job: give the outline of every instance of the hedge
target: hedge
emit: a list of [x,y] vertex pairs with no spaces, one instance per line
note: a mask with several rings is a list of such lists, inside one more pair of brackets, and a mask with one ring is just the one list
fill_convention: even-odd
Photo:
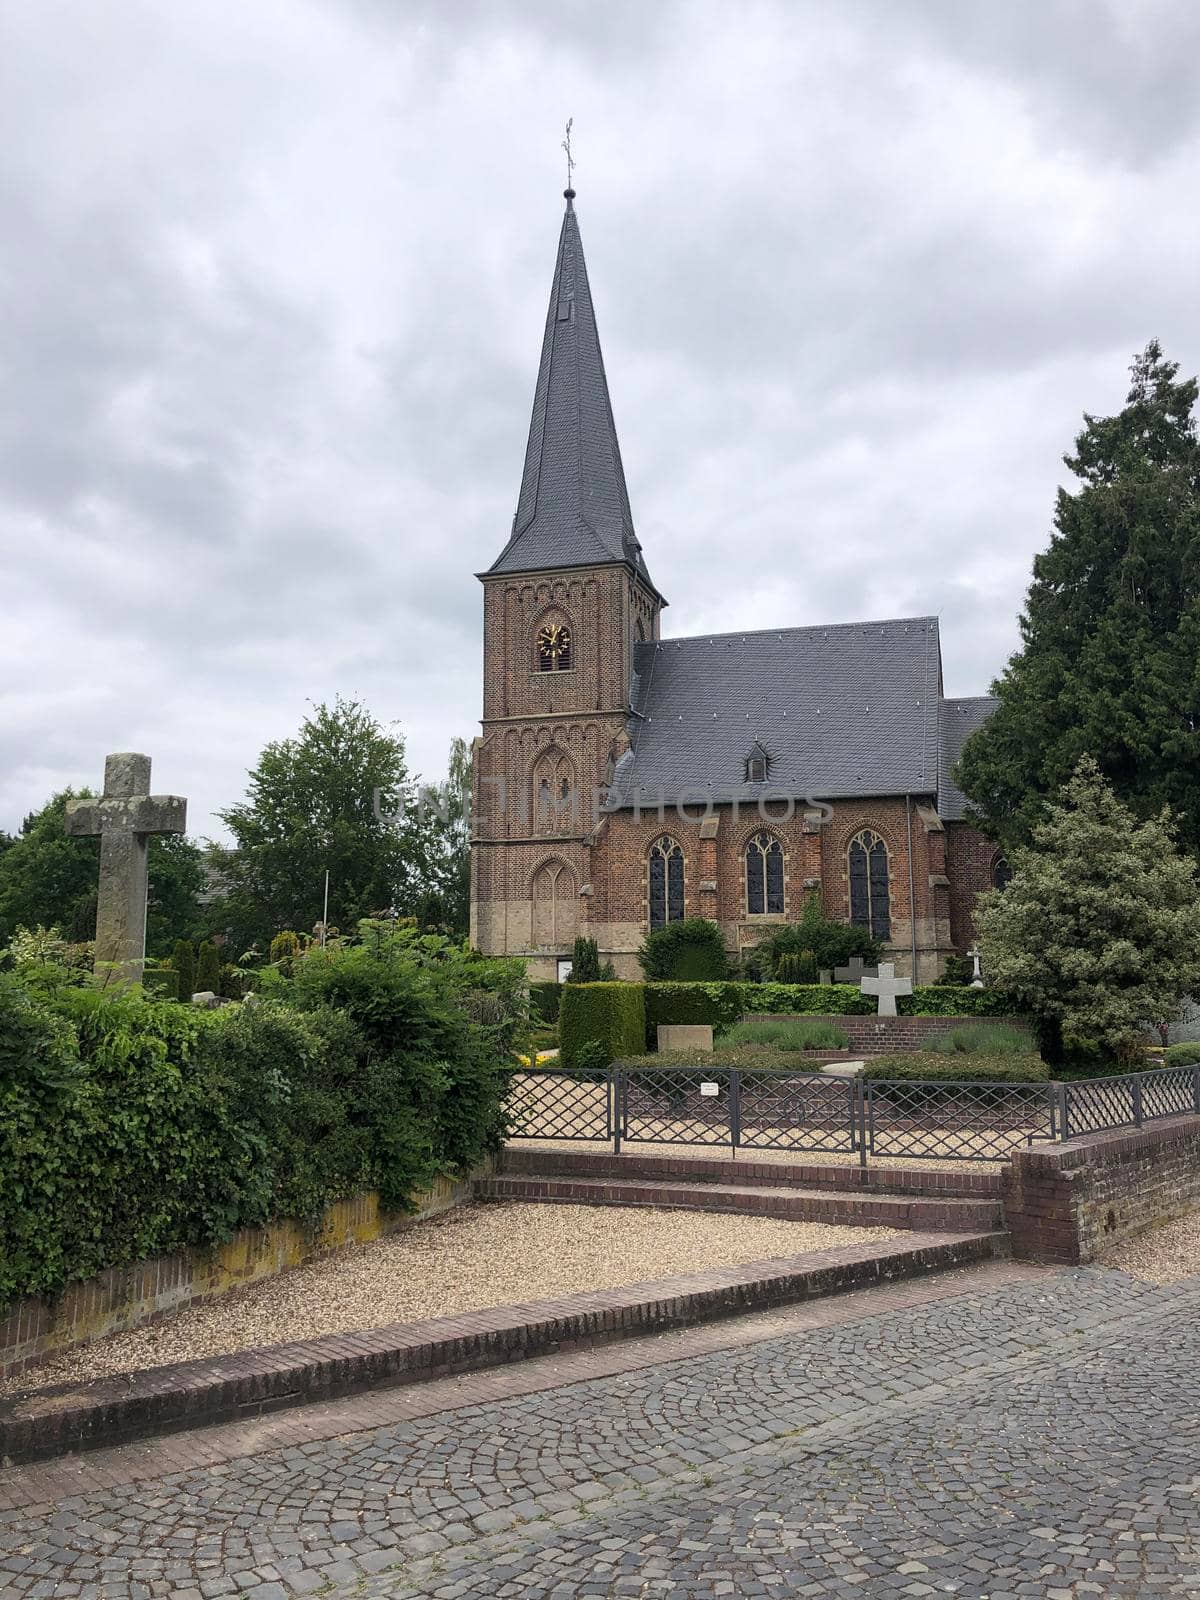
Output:
[[1168,1047],[1164,1053],[1165,1065],[1172,1068],[1194,1065],[1200,1063],[1200,1041],[1189,1041]]
[[0,975],[0,1310],[17,1295],[55,1292],[68,1282],[182,1247],[220,1243],[240,1228],[287,1216],[313,1222],[330,1201],[373,1187],[392,1209],[405,1209],[434,1175],[472,1166],[502,1141],[513,1045],[527,1031],[522,964],[471,959],[444,939],[407,947],[399,938],[394,944],[319,951],[298,961],[295,982],[277,976],[269,999],[206,1011],[130,991],[40,985],[35,970]]
[[813,985],[796,985],[769,982],[744,986],[744,1008],[747,1013],[761,1012],[800,1015],[867,1015],[877,1012],[877,1001],[872,997],[863,995],[856,986],[847,984]]
[[865,1079],[891,1079],[934,1082],[1048,1082],[1051,1070],[1036,1054],[988,1056],[971,1054],[939,1054],[922,1052],[882,1056],[868,1062],[861,1075]]
[[645,997],[645,1044],[651,1049],[656,1048],[657,1026],[674,1024],[709,1025],[717,1032],[736,1023],[744,1010],[746,985],[734,982],[651,982],[644,985]]
[[585,984],[568,984],[563,987],[559,1019],[560,1061],[566,1067],[587,1066],[608,1066],[614,1059],[641,1054],[645,1047],[646,1015],[644,985],[617,982],[600,982]]
[[563,984],[553,980],[530,981],[529,988],[531,1020],[551,1025],[557,1023],[559,1016]]

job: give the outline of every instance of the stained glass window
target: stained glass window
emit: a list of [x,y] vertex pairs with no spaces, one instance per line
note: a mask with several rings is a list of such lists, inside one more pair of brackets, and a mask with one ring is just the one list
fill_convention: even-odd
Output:
[[784,888],[784,857],[781,843],[772,835],[762,831],[751,839],[746,849],[746,880],[747,910],[750,915],[783,914],[785,905]]
[[663,926],[668,922],[684,919],[684,861],[682,851],[676,840],[664,835],[651,846],[648,867],[649,901],[649,920],[651,929]]
[[875,939],[884,940],[890,938],[890,894],[888,852],[883,839],[869,829],[864,830],[851,841],[849,849],[850,920],[853,924],[867,929]]

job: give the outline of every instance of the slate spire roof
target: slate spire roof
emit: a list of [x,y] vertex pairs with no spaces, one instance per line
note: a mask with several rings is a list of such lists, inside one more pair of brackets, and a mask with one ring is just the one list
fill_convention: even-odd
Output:
[[636,570],[649,585],[650,579],[635,532],[612,411],[572,191],[567,192],[538,373],[521,486],[511,537],[489,573],[524,572],[622,562]]

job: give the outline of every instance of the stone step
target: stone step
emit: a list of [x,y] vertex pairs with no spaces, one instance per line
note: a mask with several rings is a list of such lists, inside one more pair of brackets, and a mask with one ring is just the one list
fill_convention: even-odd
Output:
[[678,1155],[644,1154],[631,1147],[620,1153],[575,1148],[564,1143],[557,1148],[509,1143],[501,1153],[498,1169],[506,1176],[575,1177],[595,1179],[648,1179],[674,1182],[734,1184],[739,1187],[763,1185],[774,1188],[835,1189],[863,1193],[973,1199],[1000,1199],[1001,1180],[998,1172],[974,1170],[969,1163],[932,1164],[929,1168],[861,1167],[851,1155],[838,1164],[805,1163],[801,1155],[797,1160],[767,1159],[746,1151],[733,1160],[727,1153],[705,1155],[681,1146]]
[[476,1180],[475,1198],[485,1201],[546,1202],[700,1210],[861,1227],[880,1227],[949,1233],[974,1233],[1003,1227],[1000,1200],[854,1192],[781,1186],[673,1182],[624,1177],[603,1179],[503,1174]]

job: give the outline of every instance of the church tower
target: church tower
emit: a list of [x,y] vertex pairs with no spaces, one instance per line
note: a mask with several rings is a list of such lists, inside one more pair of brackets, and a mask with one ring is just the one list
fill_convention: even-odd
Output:
[[481,579],[484,589],[484,684],[482,730],[474,745],[471,940],[484,953],[529,957],[530,977],[554,978],[577,933],[588,931],[592,852],[601,798],[628,743],[635,644],[658,638],[663,599],[651,580],[633,524],[577,219],[569,187],[558,246],[517,508],[509,541]]

